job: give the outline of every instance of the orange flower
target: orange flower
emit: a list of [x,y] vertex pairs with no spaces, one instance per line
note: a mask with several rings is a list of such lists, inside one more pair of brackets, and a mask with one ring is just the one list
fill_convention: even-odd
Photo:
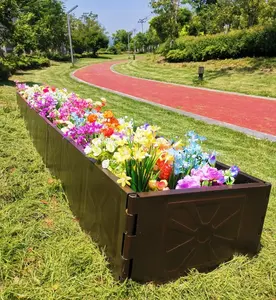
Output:
[[93,114],[90,114],[87,118],[87,120],[91,123],[95,122],[97,119],[98,118],[97,115]]
[[165,180],[158,181],[156,180],[150,180],[148,184],[148,185],[150,189],[151,190],[155,191],[157,190],[161,191],[169,189],[168,188],[168,182]]
[[114,115],[113,115],[112,111],[105,111],[104,114],[104,118],[109,119],[109,118],[113,118]]
[[168,182],[165,180],[160,180],[162,181],[157,181],[156,186],[159,191],[161,191],[165,190],[168,186]]
[[106,129],[102,129],[102,134],[103,132],[104,136],[109,137],[114,133],[114,129],[112,128],[104,128]]

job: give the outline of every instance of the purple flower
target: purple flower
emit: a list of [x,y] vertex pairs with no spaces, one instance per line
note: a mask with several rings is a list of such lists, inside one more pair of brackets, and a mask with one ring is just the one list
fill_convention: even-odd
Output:
[[195,188],[199,188],[201,186],[200,179],[199,177],[195,176],[190,176],[188,175],[184,177],[184,179],[178,181],[176,188],[177,189]]
[[16,86],[18,90],[24,90],[28,87],[27,86],[25,83],[21,83],[17,81],[14,82],[16,82]]
[[230,169],[231,175],[234,177],[236,177],[238,174],[240,170],[237,166],[232,166]]
[[214,166],[216,162],[216,153],[214,152],[210,154],[208,161],[210,165]]

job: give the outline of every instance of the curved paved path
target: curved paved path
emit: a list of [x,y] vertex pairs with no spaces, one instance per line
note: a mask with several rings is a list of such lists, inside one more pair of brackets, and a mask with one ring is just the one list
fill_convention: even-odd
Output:
[[91,65],[78,70],[73,73],[73,77],[89,84],[137,99],[169,107],[175,109],[179,112],[202,120],[206,120],[212,123],[228,127],[263,138],[267,138],[276,141],[276,100],[274,99],[242,95],[233,93],[227,93],[205,89],[184,86],[154,81],[131,77],[117,73],[111,70],[114,61]]

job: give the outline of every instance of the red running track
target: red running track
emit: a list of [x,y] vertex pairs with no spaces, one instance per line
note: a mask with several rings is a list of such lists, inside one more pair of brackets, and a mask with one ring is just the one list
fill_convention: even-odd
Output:
[[142,79],[130,77],[112,72],[110,68],[114,63],[114,61],[92,65],[78,70],[74,73],[74,76],[84,81],[100,87],[106,88],[167,106],[213,119],[264,133],[276,136],[276,100],[268,100],[260,98],[233,94],[208,90],[193,88],[159,82],[150,81]]

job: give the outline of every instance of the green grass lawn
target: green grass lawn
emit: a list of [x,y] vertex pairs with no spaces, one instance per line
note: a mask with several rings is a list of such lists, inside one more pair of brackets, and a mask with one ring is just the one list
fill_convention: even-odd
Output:
[[[255,95],[274,97],[276,98],[276,58],[244,58],[240,59],[212,60],[206,62],[194,63],[166,63],[157,56],[152,55],[148,55],[147,59],[132,61],[128,63],[115,66],[115,70],[121,73],[133,76],[168,82],[209,88]],[[198,66],[205,66],[205,73],[203,82],[198,81]]]
[[[220,161],[230,164],[238,164],[242,170],[272,183],[273,187],[262,237],[262,249],[259,255],[251,259],[238,255],[212,272],[205,274],[194,271],[174,282],[159,286],[150,283],[143,285],[130,281],[119,283],[112,279],[104,253],[80,228],[69,207],[59,181],[51,176],[31,142],[16,104],[15,89],[11,81],[0,84],[0,251],[0,299],[130,299],[199,299],[273,299],[276,295],[276,181],[275,175],[276,165],[276,143],[256,139],[228,129],[203,123],[171,112],[97,89],[75,81],[68,76],[72,70],[69,63],[54,63],[52,67],[18,74],[12,78],[31,83],[45,83],[77,92],[81,96],[95,99],[106,97],[108,101],[107,109],[112,109],[118,117],[127,115],[136,119],[138,123],[148,122],[161,126],[163,134],[168,137],[182,136],[189,130],[193,129],[207,137],[206,149],[216,149],[220,155]],[[102,61],[94,59],[83,59],[78,62],[78,67]]]

